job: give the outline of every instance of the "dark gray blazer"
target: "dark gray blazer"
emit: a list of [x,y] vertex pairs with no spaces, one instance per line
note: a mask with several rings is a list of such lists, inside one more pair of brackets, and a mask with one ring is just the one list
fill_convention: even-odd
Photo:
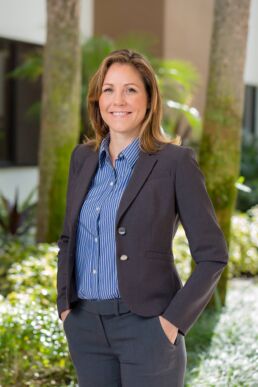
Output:
[[[152,154],[141,151],[130,180],[122,196],[116,216],[116,255],[119,290],[122,298],[134,313],[144,316],[154,316],[161,315],[179,328],[182,333],[186,334],[210,299],[221,274],[228,260],[228,253],[225,239],[217,221],[213,206],[206,190],[204,177],[197,163],[194,152],[190,147],[168,144],[161,150]],[[63,230],[58,242],[59,249],[57,283],[58,295],[57,300],[59,317],[64,309],[72,308],[77,299],[74,270],[75,266],[75,251],[77,219],[91,180],[98,166],[98,154],[89,145],[83,144],[75,148],[71,157],[67,197],[67,204]],[[183,288],[175,266],[171,244],[180,220],[184,228],[189,242],[191,254],[196,264],[195,269]]]

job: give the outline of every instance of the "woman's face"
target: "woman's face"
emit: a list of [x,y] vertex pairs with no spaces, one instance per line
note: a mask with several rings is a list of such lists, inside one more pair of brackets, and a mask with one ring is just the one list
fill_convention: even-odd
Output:
[[127,134],[131,137],[137,137],[146,113],[148,101],[146,90],[140,74],[133,66],[126,64],[114,63],[109,67],[102,86],[102,91],[99,100],[99,107],[102,118],[109,128],[110,132],[123,133]]

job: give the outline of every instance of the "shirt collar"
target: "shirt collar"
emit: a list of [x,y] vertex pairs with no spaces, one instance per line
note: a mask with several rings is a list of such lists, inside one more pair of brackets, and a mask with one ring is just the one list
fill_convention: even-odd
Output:
[[[140,149],[140,144],[139,137],[136,137],[130,144],[119,153],[118,157],[124,157],[130,167],[133,168],[135,163],[136,162],[139,155]],[[110,133],[107,133],[107,134],[103,140],[102,140],[99,151],[99,165],[102,167],[106,157],[110,158],[109,149],[110,137]]]

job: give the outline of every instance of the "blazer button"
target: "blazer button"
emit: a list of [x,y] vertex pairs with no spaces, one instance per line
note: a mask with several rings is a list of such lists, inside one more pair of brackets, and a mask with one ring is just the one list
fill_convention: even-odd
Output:
[[119,227],[118,229],[118,233],[121,235],[125,235],[126,234],[126,230],[125,227]]
[[121,255],[120,258],[121,261],[124,261],[128,259],[128,256],[126,255]]

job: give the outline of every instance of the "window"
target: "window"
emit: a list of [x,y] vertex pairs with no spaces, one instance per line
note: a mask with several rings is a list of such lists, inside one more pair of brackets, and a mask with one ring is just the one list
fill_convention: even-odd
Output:
[[39,117],[32,116],[28,114],[29,108],[36,102],[40,102],[41,88],[41,80],[33,82],[27,80],[15,79],[8,76],[10,72],[24,61],[26,55],[39,47],[29,44],[0,39],[0,166],[30,166],[37,165],[37,160],[39,136]]
[[244,116],[243,125],[245,133],[248,133],[250,137],[258,137],[258,88],[253,86],[247,85],[245,88],[244,114]]

